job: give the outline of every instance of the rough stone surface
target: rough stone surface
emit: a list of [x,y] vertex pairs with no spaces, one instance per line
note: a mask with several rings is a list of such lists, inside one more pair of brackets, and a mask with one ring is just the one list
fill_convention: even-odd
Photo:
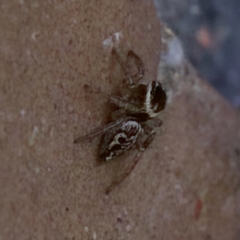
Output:
[[[165,66],[162,60],[158,69],[161,37],[159,24],[152,2],[143,0],[137,1],[102,1],[96,4],[90,1],[34,1],[26,0],[12,1],[2,0],[0,14],[1,29],[0,36],[0,147],[1,151],[0,166],[0,239],[144,239],[215,239],[222,240],[239,238],[240,191],[239,185],[240,137],[240,115],[205,83],[199,80],[190,65],[181,57],[178,64]],[[73,145],[73,139],[88,132],[104,123],[107,109],[106,100],[101,94],[92,94],[85,90],[85,84],[101,89],[108,94],[122,83],[123,74],[108,50],[104,46],[115,32],[122,38],[123,53],[132,48],[142,59],[146,69],[146,79],[150,81],[158,77],[164,83],[169,99],[167,107],[161,116],[164,125],[159,129],[157,137],[143,155],[141,160],[131,175],[107,197],[104,193],[106,187],[124,170],[134,154],[130,153],[108,164],[96,165],[97,140],[90,144]],[[168,45],[164,39],[161,52],[166,54]]]

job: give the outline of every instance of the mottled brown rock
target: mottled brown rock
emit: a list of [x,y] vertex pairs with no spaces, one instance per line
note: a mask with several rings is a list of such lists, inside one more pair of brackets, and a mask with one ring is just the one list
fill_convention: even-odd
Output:
[[196,239],[211,240],[239,239],[239,201],[240,121],[238,113],[204,82],[199,80],[187,62],[182,62],[165,74],[161,64],[158,75],[165,84],[169,98],[168,104],[162,115],[163,125],[158,131],[157,137],[143,155],[141,160],[130,176],[107,197],[104,193],[106,187],[124,170],[134,154],[130,153],[108,164],[96,165],[97,140],[90,144],[73,145],[73,139],[89,132],[105,122],[107,109],[106,100],[101,94],[91,94],[83,87],[87,84],[110,93],[122,84],[123,74],[117,64],[112,58],[109,50],[103,47],[104,40],[116,33],[123,34],[122,44],[123,52],[132,49],[140,56],[145,64],[147,82],[157,78],[161,39],[160,28],[153,3],[149,1],[109,1],[36,1],[24,0],[14,1],[2,0],[0,11],[1,30],[0,35],[0,147],[1,151],[0,166],[0,239],[132,239]]

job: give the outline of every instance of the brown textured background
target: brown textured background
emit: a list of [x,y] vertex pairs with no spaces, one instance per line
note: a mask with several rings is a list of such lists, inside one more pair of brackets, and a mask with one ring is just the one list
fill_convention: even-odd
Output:
[[114,67],[110,53],[102,48],[102,42],[113,33],[121,31],[124,36],[124,47],[135,51],[142,58],[146,68],[146,79],[156,79],[161,40],[159,23],[151,1],[88,1],[12,1],[2,0],[0,14],[1,29],[0,34],[0,169],[0,239],[180,239],[239,239],[239,181],[240,137],[239,114],[228,105],[208,86],[198,80],[195,75],[178,75],[172,78],[173,96],[162,116],[164,124],[155,140],[147,151],[143,154],[142,159],[130,177],[108,197],[104,193],[105,189],[117,175],[123,172],[132,153],[108,164],[96,166],[96,141],[91,145],[85,144],[73,146],[73,139],[90,131],[104,122],[105,99],[98,94],[94,95],[84,91],[84,84],[99,87],[108,93],[122,82],[122,74],[120,68]]

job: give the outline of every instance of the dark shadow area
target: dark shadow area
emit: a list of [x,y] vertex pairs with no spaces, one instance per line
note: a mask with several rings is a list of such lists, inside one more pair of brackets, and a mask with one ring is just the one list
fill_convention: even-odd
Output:
[[238,108],[240,107],[240,31],[239,27],[240,17],[240,0],[231,0],[227,1],[223,0],[165,0],[155,0],[159,15],[178,36],[182,41],[185,50],[186,56],[198,70],[200,76],[208,81],[226,98],[230,101],[232,105]]

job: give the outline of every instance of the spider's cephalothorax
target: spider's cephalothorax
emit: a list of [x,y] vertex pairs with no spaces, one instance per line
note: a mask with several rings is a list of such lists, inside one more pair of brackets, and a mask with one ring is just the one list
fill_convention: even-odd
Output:
[[148,84],[141,83],[129,89],[130,93],[125,96],[120,97],[112,96],[110,99],[113,103],[121,109],[124,109],[127,116],[131,116],[136,118],[139,122],[143,122],[156,117],[165,107],[166,103],[166,94],[163,89],[161,83],[157,81],[153,81]]

